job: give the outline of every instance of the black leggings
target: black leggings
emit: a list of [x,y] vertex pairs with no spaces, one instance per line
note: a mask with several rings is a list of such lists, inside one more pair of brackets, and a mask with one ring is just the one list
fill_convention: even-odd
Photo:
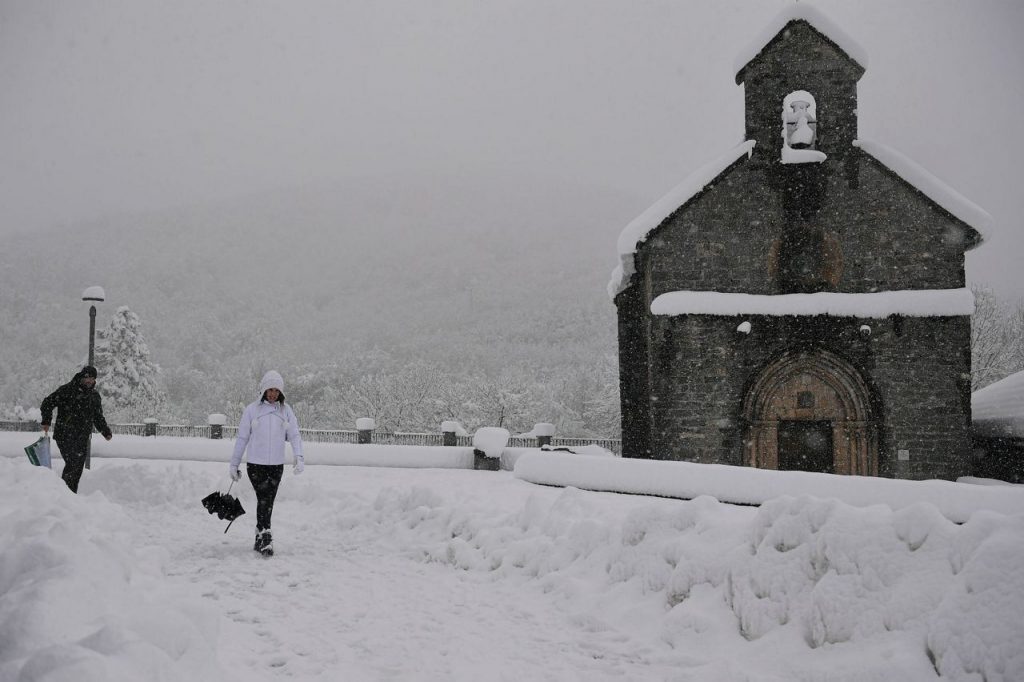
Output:
[[274,503],[285,465],[264,465],[247,463],[247,472],[257,496],[257,509],[256,514],[258,531],[270,529]]
[[62,474],[62,478],[68,487],[72,492],[77,493],[79,483],[83,473],[87,457],[86,458],[85,448],[76,448],[66,443],[64,445],[57,443],[58,447],[65,464]]

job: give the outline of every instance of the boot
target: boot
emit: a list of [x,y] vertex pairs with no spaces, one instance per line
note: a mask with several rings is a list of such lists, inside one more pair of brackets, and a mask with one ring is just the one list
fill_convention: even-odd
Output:
[[255,540],[253,550],[259,552],[263,550],[266,541],[264,536],[269,536],[269,531],[262,529],[256,529]]
[[264,556],[273,556],[274,552],[272,542],[272,537],[270,529],[268,528],[263,531],[262,538],[262,545],[259,551]]

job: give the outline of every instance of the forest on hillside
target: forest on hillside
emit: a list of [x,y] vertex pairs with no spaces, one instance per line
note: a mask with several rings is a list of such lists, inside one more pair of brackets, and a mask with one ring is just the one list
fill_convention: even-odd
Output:
[[[285,376],[287,394],[305,427],[352,428],[356,417],[373,415],[384,430],[436,431],[441,420],[456,419],[468,428],[500,424],[520,433],[540,421],[553,422],[562,436],[614,437],[619,430],[615,311],[604,289],[615,262],[615,237],[631,216],[616,215],[623,198],[591,188],[521,187],[495,196],[492,189],[464,187],[452,197],[488,191],[486,201],[443,200],[444,184],[378,178],[342,188],[287,190],[214,205],[119,217],[49,233],[15,235],[0,256],[0,302],[9,330],[0,349],[1,413],[8,415],[34,406],[87,359],[87,315],[77,296],[87,285],[100,284],[108,293],[96,319],[101,335],[122,306],[136,314],[149,361],[159,368],[160,404],[106,405],[111,419],[132,422],[152,415],[164,423],[204,423],[209,413],[222,412],[235,419],[252,399],[264,370],[276,368]],[[442,195],[442,209],[426,213],[422,208],[430,194]]]

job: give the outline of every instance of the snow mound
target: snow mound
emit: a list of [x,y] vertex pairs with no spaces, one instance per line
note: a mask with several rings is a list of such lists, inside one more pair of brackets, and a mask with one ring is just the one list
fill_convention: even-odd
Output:
[[[1024,677],[1024,631],[1018,617],[1024,605],[1024,577],[1018,569],[1024,550],[1024,516],[1006,517],[982,512],[960,527],[944,519],[931,505],[919,504],[894,512],[882,506],[859,510],[838,502],[799,498],[780,498],[762,507],[751,529],[748,547],[737,549],[729,570],[726,596],[748,641],[775,635],[779,629],[794,629],[811,649],[849,643],[863,644],[897,635],[922,642],[922,654],[947,679],[1015,680]],[[912,665],[889,679],[916,678]]]
[[50,470],[29,466],[24,462],[0,457],[0,479],[3,483],[0,505],[0,630],[0,679],[27,682],[62,680],[93,682],[188,679],[199,680],[225,679],[214,650],[218,635],[219,615],[198,601],[171,596],[164,586],[150,590],[164,579],[158,553],[136,554],[125,540],[131,516],[100,494],[75,497]]
[[[440,492],[417,488],[383,490],[367,515],[377,535],[388,537],[423,560],[486,576],[533,581],[551,598],[568,605],[573,620],[596,630],[643,628],[675,650],[700,652],[704,647],[762,648],[828,652],[775,663],[786,679],[878,680],[933,680],[937,669],[947,679],[1024,680],[1024,627],[1017,616],[1024,607],[1024,517],[981,512],[961,526],[948,521],[930,504],[915,504],[895,512],[882,505],[859,509],[837,500],[782,497],[753,510],[730,507],[708,497],[685,501],[631,499],[610,506],[608,495],[566,487],[558,496],[534,495],[515,513],[497,516],[450,500]],[[739,662],[723,678],[708,670],[709,679],[765,679]]]

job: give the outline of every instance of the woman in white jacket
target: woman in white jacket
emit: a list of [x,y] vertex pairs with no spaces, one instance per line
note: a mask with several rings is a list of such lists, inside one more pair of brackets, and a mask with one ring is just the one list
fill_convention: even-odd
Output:
[[247,449],[247,473],[255,491],[257,498],[255,550],[267,556],[273,556],[271,528],[271,519],[275,497],[282,477],[285,459],[285,441],[290,443],[294,458],[293,470],[295,475],[301,474],[305,468],[302,446],[297,420],[290,406],[286,405],[283,390],[283,379],[277,371],[271,370],[266,373],[260,382],[259,391],[260,399],[246,407],[241,418],[234,450],[229,466],[229,472],[232,480],[237,481],[241,478],[240,466],[242,457]]

